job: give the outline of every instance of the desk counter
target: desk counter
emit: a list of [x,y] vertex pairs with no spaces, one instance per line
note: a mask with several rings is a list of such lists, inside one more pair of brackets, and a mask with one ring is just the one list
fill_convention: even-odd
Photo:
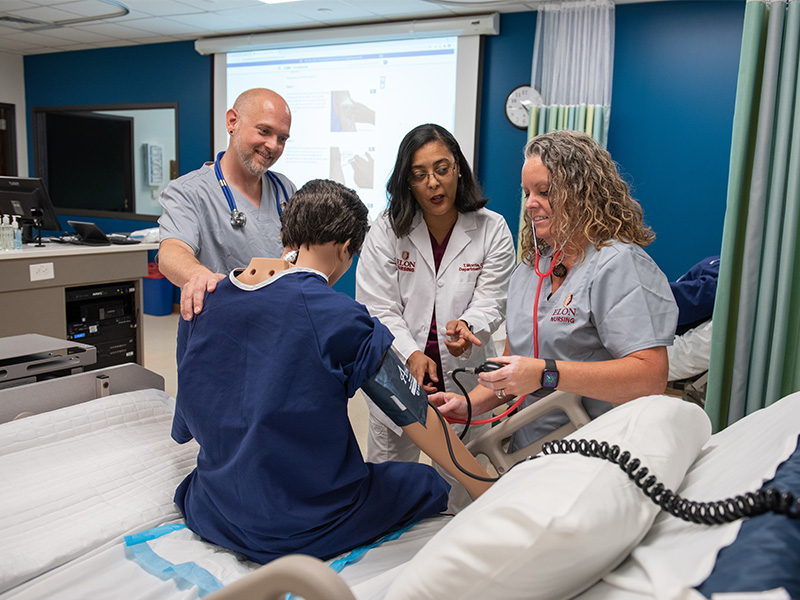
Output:
[[[157,250],[157,243],[102,246],[89,246],[49,243],[41,247],[29,243],[21,250],[0,252],[0,337],[34,333],[67,340],[67,321],[66,298],[68,289],[131,282],[135,300],[133,317],[137,343],[134,362],[143,363],[142,312],[142,278],[148,274],[148,250]],[[85,343],[93,343],[87,338]]]

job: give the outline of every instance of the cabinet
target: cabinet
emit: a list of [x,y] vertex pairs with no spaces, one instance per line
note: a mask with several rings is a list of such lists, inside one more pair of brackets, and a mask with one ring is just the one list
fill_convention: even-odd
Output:
[[147,251],[157,249],[158,244],[145,244],[93,247],[53,244],[37,247],[29,243],[23,250],[0,252],[0,337],[33,333],[94,345],[97,349],[97,368],[128,362],[143,364],[142,277],[147,276]]

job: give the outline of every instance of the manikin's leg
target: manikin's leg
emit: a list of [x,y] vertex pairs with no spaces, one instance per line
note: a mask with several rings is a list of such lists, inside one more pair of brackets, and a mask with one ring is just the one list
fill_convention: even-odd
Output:
[[[476,499],[491,486],[491,482],[477,480],[465,474],[454,465],[449,453],[445,439],[445,433],[433,408],[428,406],[427,412],[426,427],[417,422],[402,427],[404,431],[420,449],[465,487],[473,499]],[[489,478],[487,473],[477,460],[467,449],[449,425],[445,428],[450,439],[455,457],[462,468],[480,477]]]

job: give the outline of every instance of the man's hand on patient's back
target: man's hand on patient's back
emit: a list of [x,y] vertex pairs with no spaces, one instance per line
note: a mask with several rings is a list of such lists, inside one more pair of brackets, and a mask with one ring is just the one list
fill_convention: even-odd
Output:
[[189,321],[197,314],[201,312],[206,292],[213,292],[216,288],[217,283],[225,277],[225,274],[213,273],[209,271],[205,271],[196,274],[189,279],[181,289],[180,309],[181,315],[185,320]]

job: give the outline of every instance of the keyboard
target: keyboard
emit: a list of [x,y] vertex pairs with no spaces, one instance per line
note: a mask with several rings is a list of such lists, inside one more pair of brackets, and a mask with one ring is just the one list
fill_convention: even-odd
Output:
[[102,240],[84,240],[77,235],[65,234],[57,237],[55,236],[51,236],[48,241],[63,244],[83,245],[96,246],[105,246],[110,245],[110,241]]
[[120,245],[125,245],[136,244],[140,243],[140,240],[134,239],[126,235],[122,234],[110,234],[107,236],[111,244]]
[[78,245],[97,246],[107,246],[112,243],[109,241],[95,240],[91,240],[77,239],[70,242],[70,243]]

